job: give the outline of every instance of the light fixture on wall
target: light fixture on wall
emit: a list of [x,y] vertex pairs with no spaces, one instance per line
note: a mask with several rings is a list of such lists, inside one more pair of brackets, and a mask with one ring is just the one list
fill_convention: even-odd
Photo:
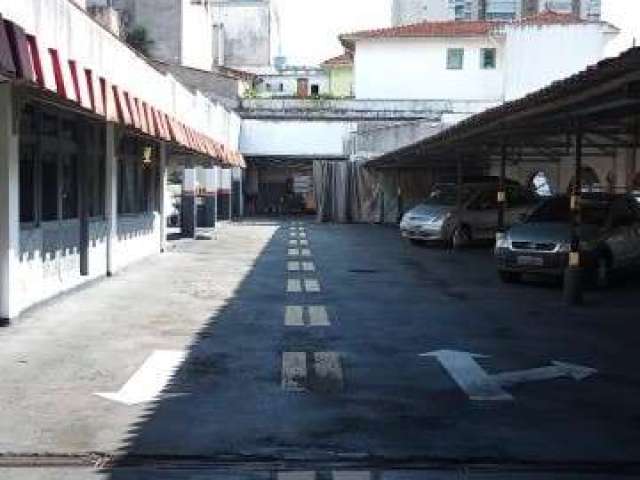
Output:
[[143,157],[142,161],[144,166],[150,166],[152,162],[152,147],[150,146],[145,146],[143,152]]

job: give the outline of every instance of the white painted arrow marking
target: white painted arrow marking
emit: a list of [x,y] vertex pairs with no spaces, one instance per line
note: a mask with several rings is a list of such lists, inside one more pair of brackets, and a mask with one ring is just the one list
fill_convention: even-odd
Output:
[[435,357],[443,366],[458,385],[467,395],[471,400],[486,401],[507,401],[514,399],[508,392],[504,391],[498,383],[494,381],[491,377],[475,360],[476,357],[485,358],[485,356],[471,353],[446,350],[442,350],[419,355],[426,357]]
[[553,361],[551,366],[518,371],[506,372],[495,374],[489,374],[476,362],[474,358],[486,358],[486,356],[465,352],[442,350],[419,355],[425,357],[436,357],[458,385],[467,395],[471,400],[488,401],[510,401],[514,398],[502,388],[525,382],[540,381],[566,377],[579,381],[597,373],[595,369],[563,362]]
[[556,361],[552,361],[552,366],[537,368],[526,370],[500,373],[492,375],[492,378],[497,381],[503,386],[508,386],[528,382],[548,380],[565,377],[580,381],[596,373],[595,369],[578,365]]
[[131,406],[156,400],[166,386],[173,375],[185,358],[186,354],[184,351],[165,351],[159,350],[153,352],[136,372],[125,384],[118,392],[104,393],[96,393],[97,396],[120,403]]

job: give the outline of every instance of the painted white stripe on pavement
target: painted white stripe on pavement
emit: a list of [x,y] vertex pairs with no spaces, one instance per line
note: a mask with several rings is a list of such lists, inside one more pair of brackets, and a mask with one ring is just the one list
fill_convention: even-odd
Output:
[[319,293],[321,290],[319,281],[316,279],[305,279],[304,282],[305,287],[305,291],[311,293]]
[[342,367],[339,353],[333,352],[314,352],[314,371],[316,380],[322,385],[333,390],[342,389],[344,385],[344,380]]
[[312,326],[330,326],[329,316],[325,307],[323,306],[308,306],[309,320],[309,324]]
[[300,254],[300,253],[299,249],[288,249],[288,255],[291,256],[299,256]]
[[302,262],[302,267],[305,272],[315,272],[316,268],[315,269],[315,264],[312,262]]
[[298,240],[290,240],[289,242],[289,246],[296,247],[300,244],[299,243]]
[[282,357],[282,388],[287,391],[306,391],[305,385],[307,377],[306,356],[306,352],[283,352]]
[[367,471],[334,471],[333,474],[333,480],[371,480],[372,476],[371,477],[371,472]]
[[309,244],[308,240],[303,240],[305,239],[299,241],[299,243],[300,245],[305,247],[309,245]]
[[307,248],[301,250],[301,255],[306,257],[310,257],[312,254],[311,255],[311,250]]
[[296,272],[300,271],[301,267],[300,262],[294,261],[288,261],[287,264],[287,270],[290,272]]
[[149,402],[155,400],[162,392],[180,365],[184,361],[186,354],[184,351],[169,351],[159,350],[153,352],[146,360],[143,364],[118,392],[106,393],[96,393],[97,396],[128,405],[132,405]]
[[278,472],[278,480],[316,480],[316,472],[312,471],[296,471],[292,472]]
[[285,326],[304,326],[304,318],[303,320],[304,308],[301,306],[286,306],[285,311]]
[[287,282],[287,292],[290,293],[301,293],[302,291],[302,284],[300,279],[288,279]]

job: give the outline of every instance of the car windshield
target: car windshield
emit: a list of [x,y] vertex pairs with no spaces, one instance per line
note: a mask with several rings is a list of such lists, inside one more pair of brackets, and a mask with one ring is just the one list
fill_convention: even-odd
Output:
[[[451,206],[456,205],[457,201],[458,187],[455,185],[437,185],[432,191],[429,197],[424,203],[427,205],[436,205]],[[469,185],[462,185],[462,204],[468,201],[474,190]]]
[[[527,221],[529,223],[538,222],[567,223],[571,222],[570,198],[566,197],[559,197],[546,201],[532,212]],[[582,224],[597,225],[605,224],[610,206],[610,202],[606,201],[599,201],[588,199],[583,199],[581,205],[581,220]]]

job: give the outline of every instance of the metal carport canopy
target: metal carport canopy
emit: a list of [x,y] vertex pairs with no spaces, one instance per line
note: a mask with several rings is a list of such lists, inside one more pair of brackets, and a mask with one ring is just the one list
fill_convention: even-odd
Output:
[[456,162],[462,158],[465,162],[484,161],[499,158],[502,147],[509,146],[511,160],[559,160],[572,154],[572,137],[579,129],[584,135],[584,156],[596,155],[605,156],[612,154],[615,148],[638,148],[640,106],[640,46],[626,51],[619,56],[604,60],[576,74],[523,97],[470,117],[432,136],[369,161],[366,166],[380,168],[427,167]]

